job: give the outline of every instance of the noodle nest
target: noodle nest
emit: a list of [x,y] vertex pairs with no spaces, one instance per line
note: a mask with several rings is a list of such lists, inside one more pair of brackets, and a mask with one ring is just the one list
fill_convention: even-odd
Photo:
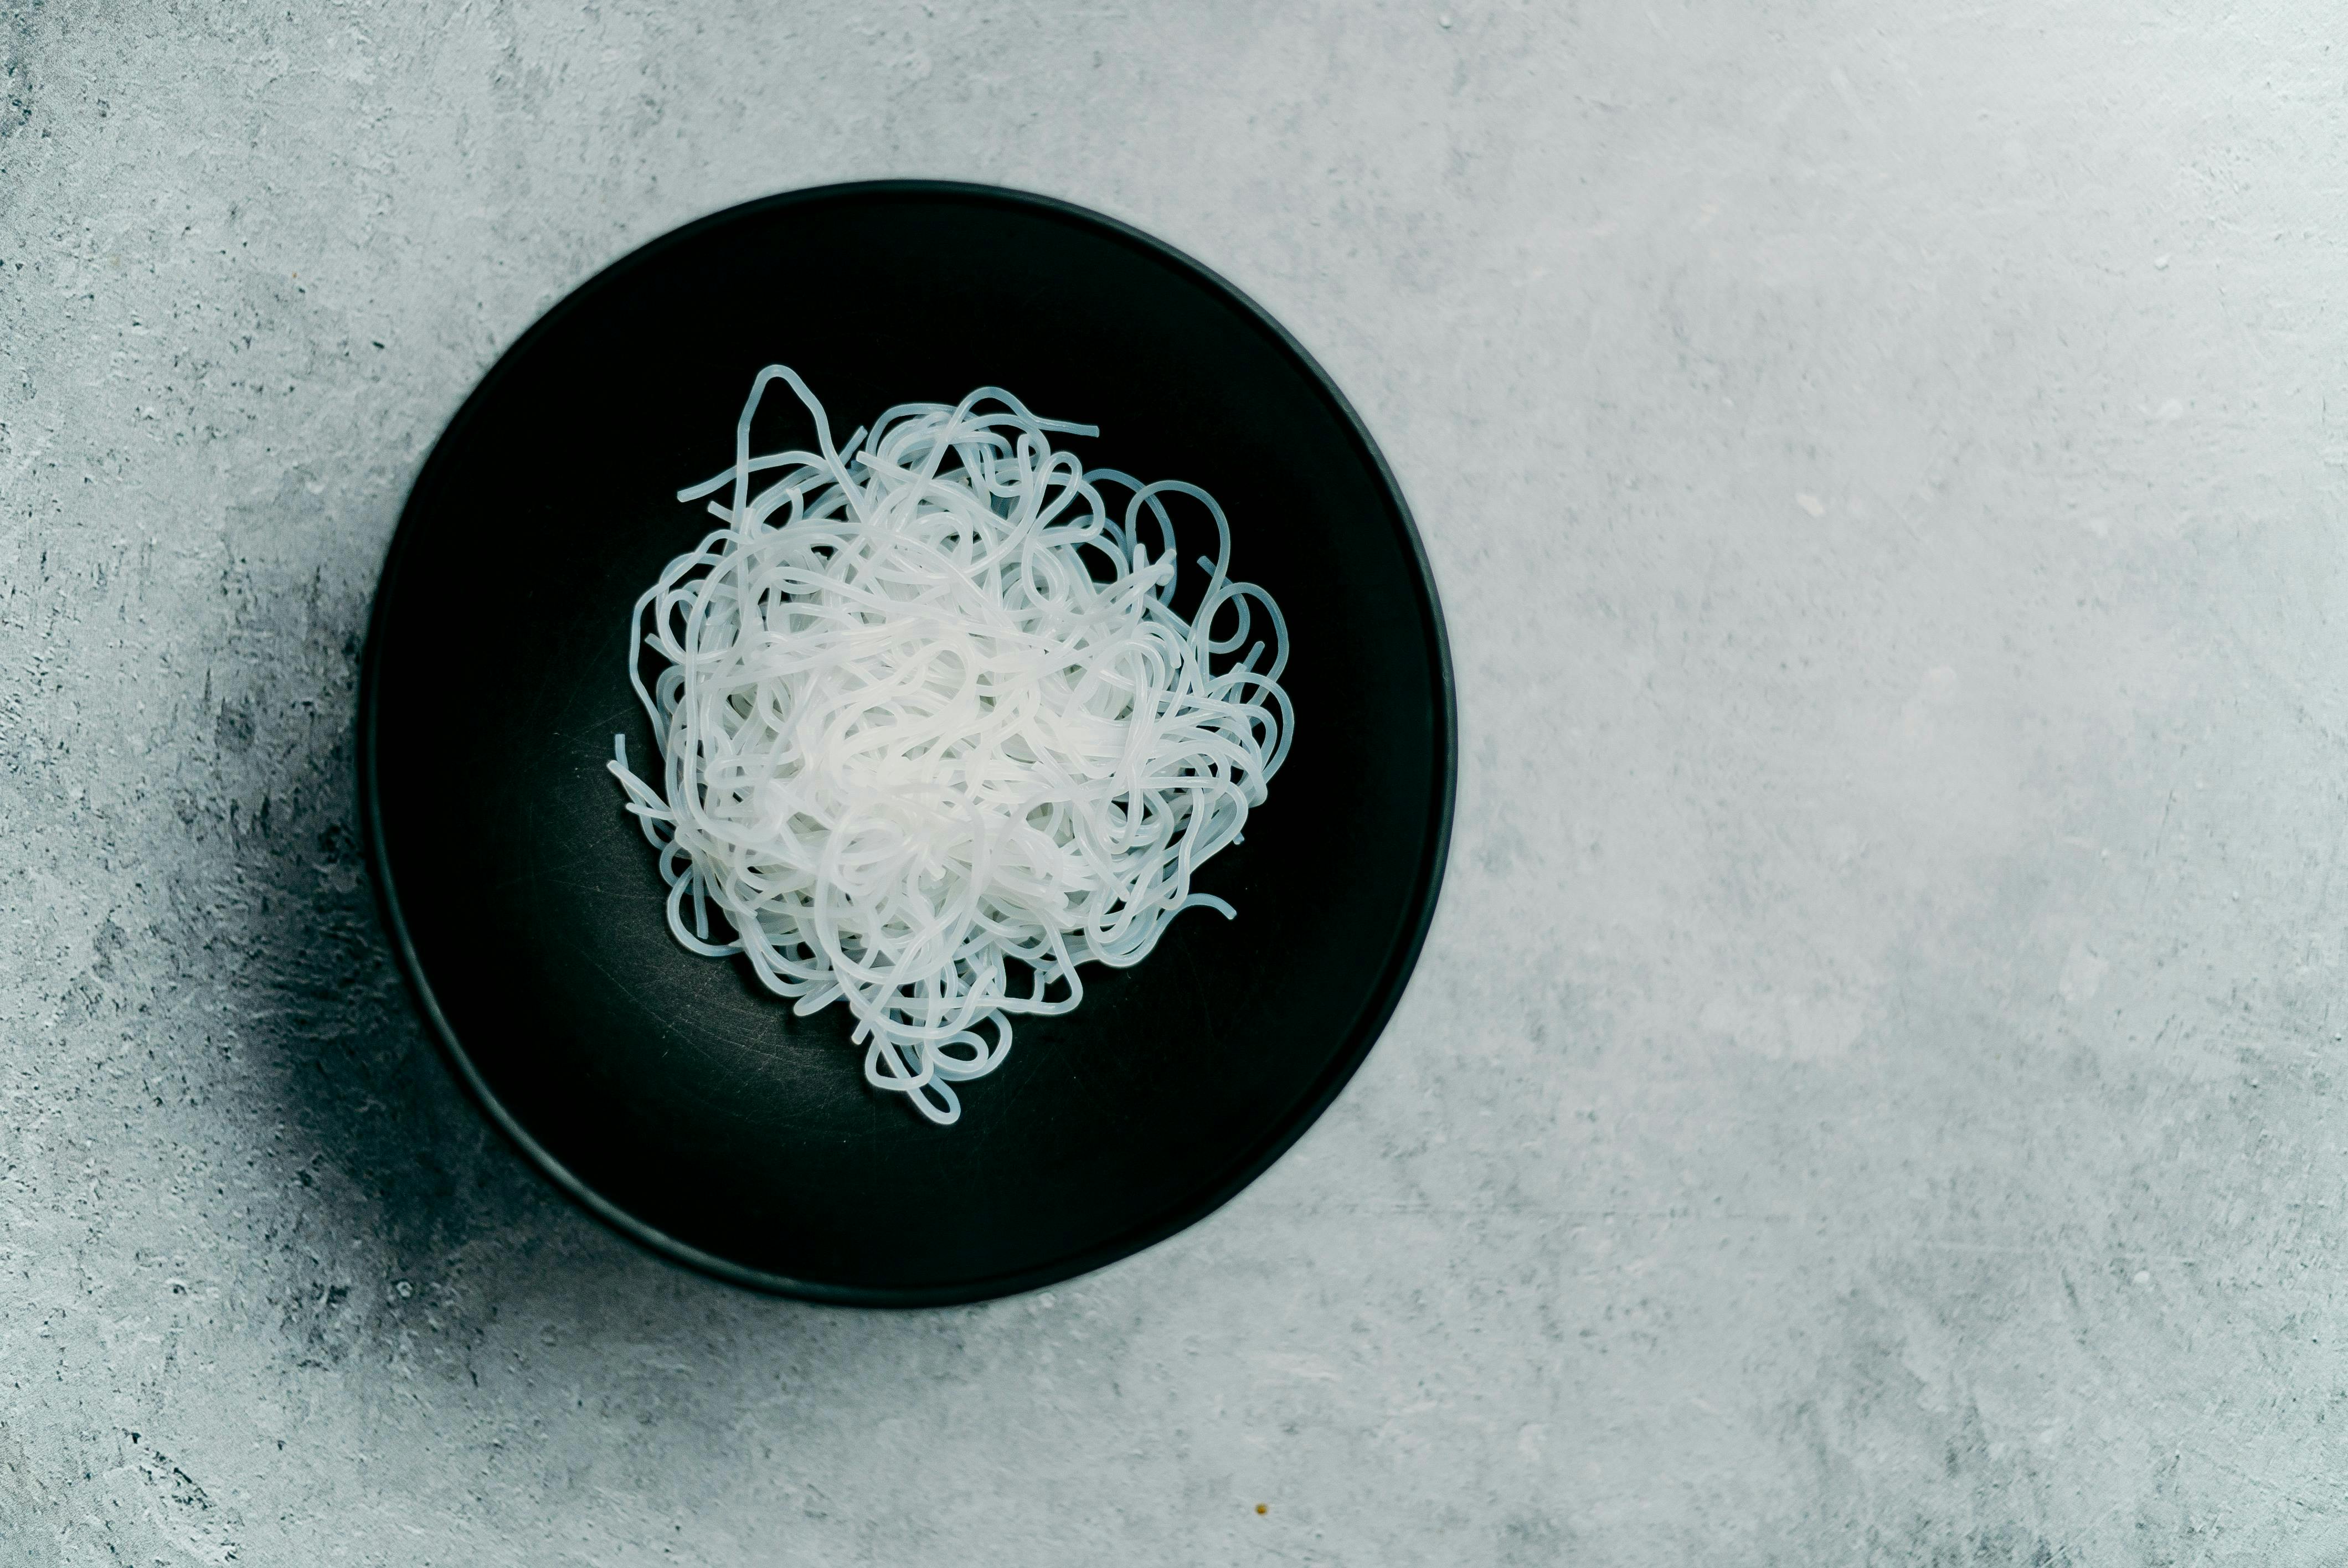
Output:
[[[976,389],[956,405],[902,404],[837,447],[820,404],[793,371],[777,364],[759,373],[736,425],[733,466],[677,498],[702,501],[724,525],[670,562],[634,608],[641,642],[663,661],[648,686],[634,639],[629,674],[659,737],[660,767],[635,774],[620,736],[610,765],[658,857],[672,933],[695,954],[744,956],[763,984],[807,1014],[844,999],[873,1087],[903,1094],[932,1122],[959,1120],[957,1084],[992,1072],[1012,1047],[1012,1014],[1062,1015],[1082,1001],[1081,964],[1131,965],[1147,958],[1176,915],[1194,907],[1236,911],[1192,885],[1196,870],[1240,836],[1291,744],[1285,622],[1264,589],[1230,577],[1231,531],[1220,506],[1197,486],[1087,468],[1050,437],[1097,435],[1094,427],[1038,417],[1000,387]],[[776,381],[795,392],[815,421],[816,448],[751,455],[753,415]],[[1177,612],[1176,512],[1204,510],[1218,540],[1195,605]],[[713,935],[712,905],[734,933]]]

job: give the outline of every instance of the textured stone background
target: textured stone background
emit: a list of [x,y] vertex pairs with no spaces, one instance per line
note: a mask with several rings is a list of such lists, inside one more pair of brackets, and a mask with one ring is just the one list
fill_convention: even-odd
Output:
[[[2342,514],[2348,494],[2348,40],[2311,4],[1816,3],[1076,4],[232,5],[0,0],[0,1568],[118,1563],[1501,1564],[2348,1563],[2348,1030]],[[1167,235],[1265,301],[1353,394],[1415,498],[1453,620],[1466,733],[1457,850],[1434,939],[1400,1018],[1337,1109],[1266,1180],[1191,1234],[1064,1289],[966,1311],[866,1316],[748,1297],[640,1256],[557,1201],[483,1130],[422,1040],[385,958],[351,832],[354,663],[374,574],[419,456],[479,372],[541,310],[605,261],[693,215],[774,188],[898,172],[974,177],[1067,195]]]

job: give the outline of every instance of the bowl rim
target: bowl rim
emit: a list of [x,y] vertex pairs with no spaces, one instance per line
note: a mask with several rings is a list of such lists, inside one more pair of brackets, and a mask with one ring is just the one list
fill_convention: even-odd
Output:
[[[1142,1252],[1212,1214],[1262,1175],[1315,1123],[1354,1076],[1390,1021],[1426,943],[1447,864],[1457,792],[1458,728],[1454,669],[1433,570],[1401,486],[1360,416],[1322,366],[1270,313],[1237,287],[1180,250],[1121,220],[1058,198],[989,184],[923,179],[891,179],[823,184],[769,194],[706,213],[636,247],[570,290],[499,354],[435,440],[407,491],[375,589],[360,664],[355,753],[361,835],[380,917],[410,995],[445,1062],[486,1117],[543,1178],[608,1228],[658,1256],[736,1286],[822,1305],[906,1308],[963,1305],[1044,1288]],[[465,1049],[424,972],[388,865],[376,738],[383,636],[418,495],[426,492],[448,450],[487,405],[519,360],[582,306],[664,251],[756,213],[875,199],[971,204],[1019,210],[1083,228],[1138,251],[1218,295],[1267,334],[1334,413],[1392,506],[1413,569],[1420,629],[1437,674],[1436,770],[1428,825],[1402,937],[1389,950],[1366,1006],[1311,1092],[1263,1136],[1220,1182],[1190,1201],[1090,1246],[1039,1266],[932,1286],[870,1286],[797,1278],[743,1265],[683,1242],[616,1204],[569,1170],[503,1106]]]

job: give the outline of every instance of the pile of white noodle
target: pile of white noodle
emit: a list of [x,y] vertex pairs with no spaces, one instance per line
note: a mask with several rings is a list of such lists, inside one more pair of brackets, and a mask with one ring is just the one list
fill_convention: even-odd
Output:
[[[1065,1014],[1083,999],[1080,963],[1136,964],[1183,909],[1232,907],[1190,887],[1194,869],[1237,838],[1287,753],[1293,718],[1279,680],[1287,657],[1285,624],[1268,594],[1229,577],[1231,534],[1220,507],[1197,487],[1088,469],[1047,437],[1095,428],[1037,417],[999,387],[975,390],[956,405],[900,405],[835,448],[822,408],[797,374],[778,364],[759,373],[737,422],[733,466],[678,497],[701,500],[726,525],[670,562],[634,611],[645,642],[669,662],[647,691],[632,650],[631,676],[662,743],[657,787],[629,770],[623,736],[610,765],[659,856],[675,938],[699,955],[743,953],[764,984],[807,1014],[845,997],[874,1087],[904,1093],[933,1122],[959,1119],[955,1083],[991,1072],[1011,1048],[1010,1013]],[[1178,615],[1171,497],[1203,505],[1220,540],[1195,610]],[[818,448],[751,456],[751,423],[765,391],[785,380],[814,416]],[[733,942],[711,941],[711,901],[737,933]],[[1251,600],[1271,640],[1249,642]],[[1119,516],[1103,499],[1107,487],[1129,492]]]

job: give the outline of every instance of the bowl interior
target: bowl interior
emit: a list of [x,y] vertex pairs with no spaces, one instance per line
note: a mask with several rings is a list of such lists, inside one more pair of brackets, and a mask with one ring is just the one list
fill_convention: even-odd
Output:
[[[457,1064],[495,1115],[557,1179],[635,1237],[737,1279],[826,1299],[903,1303],[965,1299],[1048,1282],[1143,1245],[1214,1207],[1278,1155],[1350,1076],[1396,999],[1429,914],[1447,827],[1452,730],[1438,617],[1406,515],[1366,439],[1308,361],[1245,302],[1159,246],[1074,209],[969,187],[847,187],[736,208],[657,241],[582,287],[510,351],[449,426],[413,490],[381,589],[367,654],[363,779],[386,908],[405,963]],[[1003,384],[1043,415],[1098,423],[1100,437],[1073,444],[1088,463],[1202,484],[1232,518],[1234,575],[1266,586],[1291,622],[1294,749],[1242,843],[1205,866],[1196,885],[1235,904],[1239,918],[1186,913],[1145,963],[1122,972],[1088,966],[1084,1006],[1062,1019],[1018,1019],[1015,1050],[992,1076],[963,1086],[963,1122],[938,1129],[865,1084],[842,1006],[800,1020],[735,961],[694,958],[670,938],[654,858],[603,766],[620,733],[641,764],[654,738],[627,683],[632,603],[665,561],[716,525],[673,493],[728,464],[736,412],[757,369],[778,360],[807,377],[840,437],[891,405]],[[806,428],[779,389],[756,438],[767,450]]]

